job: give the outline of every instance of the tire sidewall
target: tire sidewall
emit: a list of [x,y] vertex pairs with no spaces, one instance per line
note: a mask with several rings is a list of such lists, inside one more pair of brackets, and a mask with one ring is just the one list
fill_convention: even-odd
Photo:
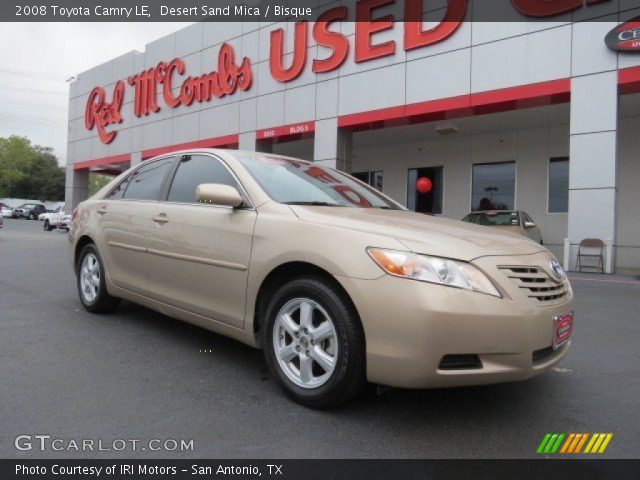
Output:
[[[348,312],[339,306],[341,302],[335,292],[321,280],[313,278],[303,278],[294,280],[286,284],[275,293],[266,311],[263,344],[266,360],[271,370],[276,376],[278,381],[287,393],[306,403],[311,403],[332,396],[347,388],[353,363],[350,361],[351,349],[350,343],[355,340],[350,338],[346,323],[354,320],[349,318]],[[308,389],[298,386],[291,381],[282,370],[276,357],[273,344],[273,331],[277,314],[285,303],[292,299],[302,297],[308,298],[317,302],[323,307],[332,319],[338,338],[338,357],[336,366],[329,380],[319,387]]]

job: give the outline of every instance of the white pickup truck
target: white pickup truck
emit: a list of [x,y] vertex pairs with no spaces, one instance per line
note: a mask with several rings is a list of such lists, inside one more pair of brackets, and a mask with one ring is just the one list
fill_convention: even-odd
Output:
[[56,208],[53,212],[44,213],[39,215],[38,219],[44,221],[43,227],[45,231],[51,231],[56,229],[58,222],[64,215],[65,211],[64,209],[65,205],[63,204]]

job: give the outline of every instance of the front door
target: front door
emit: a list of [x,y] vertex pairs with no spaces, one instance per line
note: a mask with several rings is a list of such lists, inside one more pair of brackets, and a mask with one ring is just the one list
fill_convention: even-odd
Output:
[[247,206],[236,209],[230,207],[197,203],[195,199],[196,188],[199,184],[208,183],[226,184],[239,188],[235,178],[220,160],[210,155],[184,155],[180,162],[168,190],[167,201],[159,205],[150,219],[150,233],[148,247],[149,288],[150,296],[164,303],[237,327],[243,327],[248,273],[256,211]]

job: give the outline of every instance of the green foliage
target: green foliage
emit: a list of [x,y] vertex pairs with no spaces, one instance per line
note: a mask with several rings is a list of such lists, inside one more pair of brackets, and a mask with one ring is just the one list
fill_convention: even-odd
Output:
[[56,158],[53,154],[51,148],[34,145],[27,138],[13,135],[8,138],[0,137],[0,197],[31,198],[43,201],[59,201],[64,199],[64,193],[65,173],[64,168],[59,166]]
[[98,192],[102,188],[114,178],[114,177],[108,175],[104,175],[95,173],[89,173],[89,196],[91,196]]

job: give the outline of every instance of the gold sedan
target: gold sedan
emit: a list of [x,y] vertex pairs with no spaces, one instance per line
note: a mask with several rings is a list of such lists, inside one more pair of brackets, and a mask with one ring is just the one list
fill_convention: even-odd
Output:
[[481,211],[473,212],[465,216],[462,221],[490,227],[497,228],[524,236],[538,243],[543,244],[542,236],[539,228],[529,215],[526,212],[517,210],[513,211],[509,210],[489,210],[487,211]]
[[573,323],[571,286],[553,255],[540,245],[511,234],[466,223],[417,214],[343,172],[309,162],[269,154],[209,149],[199,149],[173,153],[143,162],[119,176],[74,211],[69,239],[80,301],[89,312],[106,313],[115,309],[123,298],[262,349],[269,369],[283,390],[300,403],[317,408],[333,406],[354,397],[368,381],[396,387],[425,388],[483,384],[527,379],[546,371],[564,355],[570,343]]

